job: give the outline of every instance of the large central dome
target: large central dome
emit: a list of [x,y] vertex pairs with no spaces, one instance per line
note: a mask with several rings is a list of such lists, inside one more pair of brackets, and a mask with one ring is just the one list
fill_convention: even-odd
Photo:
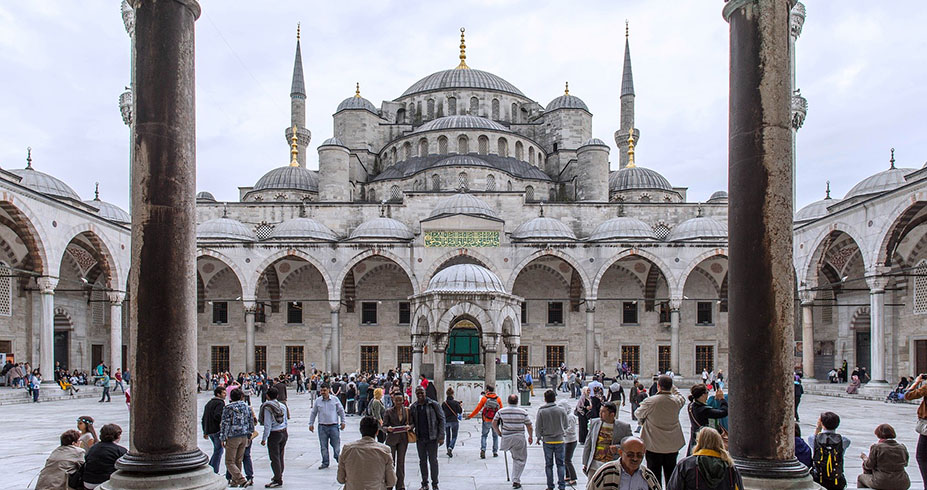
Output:
[[450,69],[431,74],[423,78],[408,88],[401,97],[407,96],[419,93],[459,88],[483,89],[509,93],[524,97],[522,92],[509,82],[494,74],[480,70],[470,69]]

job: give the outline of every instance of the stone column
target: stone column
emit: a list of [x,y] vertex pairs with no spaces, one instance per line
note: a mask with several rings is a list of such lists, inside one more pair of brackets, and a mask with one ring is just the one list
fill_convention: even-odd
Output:
[[445,354],[448,342],[447,334],[441,333],[433,333],[432,336],[434,371],[433,380],[437,394],[437,400],[439,403],[443,402],[445,394],[445,365],[446,361]]
[[331,361],[331,330],[330,326],[328,327],[323,327],[322,336],[322,346],[323,354],[324,358],[323,367],[324,372],[332,372]]
[[255,316],[257,308],[255,301],[251,300],[243,301],[245,320],[245,372],[255,372]]
[[38,367],[43,378],[43,383],[54,383],[54,295],[54,291],[58,282],[58,278],[47,276],[43,276],[36,279],[40,295],[40,342]]
[[419,382],[419,377],[421,373],[421,367],[424,347],[426,342],[426,335],[412,335],[412,366],[411,375],[413,386]]
[[869,272],[867,280],[870,290],[870,364],[868,368],[871,379],[867,387],[876,387],[880,389],[887,385],[885,366],[885,345],[886,331],[885,324],[886,316],[884,311],[886,287],[889,279],[882,274],[885,268],[879,266],[875,271]]
[[123,343],[122,332],[122,305],[125,298],[125,293],[121,292],[108,292],[108,299],[110,303],[111,315],[110,349],[111,347],[110,368],[111,372],[115,372],[116,368],[122,368],[123,363],[122,354],[122,347]]
[[496,386],[496,365],[495,358],[497,351],[498,337],[494,334],[483,335],[484,355],[484,384]]
[[331,364],[331,370],[337,373],[341,373],[340,362],[341,353],[340,349],[340,302],[333,302],[331,305],[331,348],[330,360]]
[[728,0],[723,9],[723,16],[730,24],[729,175],[729,297],[730,380],[763,379],[764,389],[734,388],[730,394],[730,449],[745,480],[745,488],[815,488],[806,468],[794,458],[792,363],[794,330],[794,278],[792,242],[792,194],[790,104],[789,14],[793,0]]
[[[130,422],[131,446],[128,453],[116,462],[117,470],[102,489],[155,488],[225,488],[226,482],[207,465],[208,457],[196,447],[199,436],[195,374],[197,361],[196,286],[194,274],[196,258],[194,23],[201,11],[196,0],[135,0],[135,116],[131,178],[132,242],[130,286],[133,295],[129,322],[137,326],[136,355]],[[179,381],[165,384],[164,379]]]
[[680,362],[680,315],[681,299],[672,299],[670,302],[670,318],[671,340],[671,369],[675,375],[681,375]]
[[815,368],[813,308],[814,304],[813,299],[813,291],[799,291],[801,299],[802,343],[802,371],[805,382],[811,382],[815,381]]
[[595,368],[595,334],[594,323],[595,299],[586,299],[585,303],[586,307],[585,344],[585,371],[590,374],[594,372]]

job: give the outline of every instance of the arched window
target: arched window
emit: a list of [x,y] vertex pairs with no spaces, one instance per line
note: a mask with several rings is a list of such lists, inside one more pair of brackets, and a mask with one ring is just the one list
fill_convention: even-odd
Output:
[[410,143],[409,142],[405,142],[403,146],[403,155],[405,160],[411,159],[412,155],[412,147]]
[[497,152],[499,156],[504,157],[508,157],[508,146],[507,141],[504,137],[500,137],[497,142]]
[[525,200],[528,201],[533,201],[534,199],[534,187],[529,185],[525,187]]
[[392,164],[396,163],[397,159],[397,150],[395,146],[390,150],[390,162],[388,163]]
[[438,139],[438,154],[447,154],[448,152],[448,141],[446,137],[441,135]]
[[367,195],[369,201],[374,203],[377,202],[375,189],[372,188],[368,190]]
[[423,102],[419,101],[416,103],[415,112],[415,123],[421,123],[422,121],[423,116],[422,107],[422,103]]
[[432,177],[432,190],[435,191],[440,191],[441,189],[441,179],[439,175],[437,174],[433,174]]
[[437,101],[436,102],[436,118],[440,118],[444,116],[444,105],[441,100]]
[[529,162],[531,165],[535,165],[535,154],[533,150],[533,147],[529,147],[528,153],[529,155]]
[[485,135],[481,135],[478,139],[478,151],[480,155],[487,155],[489,150],[489,139]]
[[458,175],[458,187],[463,190],[465,190],[469,189],[468,176],[465,172],[460,172]]
[[539,167],[544,165],[544,160],[541,152],[538,152],[537,155],[537,162]]
[[428,143],[426,138],[422,138],[419,140],[418,147],[418,156],[423,157],[427,156],[428,154]]
[[447,101],[448,107],[448,115],[456,115],[457,111],[457,105],[456,98],[454,97],[448,97]]
[[555,201],[557,198],[557,193],[555,189],[551,188],[549,191],[549,200],[551,201]]
[[518,122],[517,105],[516,103],[512,103],[511,106],[511,121],[514,123]]
[[519,160],[523,160],[523,152],[524,154],[523,144],[519,141],[517,141],[515,145],[515,158]]
[[470,106],[469,111],[470,115],[473,115],[478,116],[479,114],[479,100],[476,96],[470,98]]
[[435,107],[435,103],[434,99],[429,99],[427,102],[427,116],[429,120],[434,118]]
[[6,262],[0,261],[0,316],[4,316],[8,317],[12,316],[13,278],[13,272]]
[[390,189],[390,199],[394,201],[398,201],[402,200],[402,193],[398,185],[393,185]]
[[457,153],[463,155],[469,153],[469,148],[468,137],[465,135],[460,135],[458,138],[458,146]]
[[919,314],[927,313],[927,261],[921,260],[913,272],[914,277],[915,275],[914,286],[914,313]]
[[491,103],[491,116],[492,120],[500,120],[500,104],[498,99],[493,99]]
[[491,192],[496,190],[496,183],[494,175],[490,174],[487,176],[486,183],[486,190]]
[[513,190],[513,185],[511,180],[508,180],[506,186],[506,190],[510,192]]
[[396,122],[402,124],[400,123],[405,123],[406,117],[406,110],[403,108],[399,108],[401,109],[397,110],[396,117]]

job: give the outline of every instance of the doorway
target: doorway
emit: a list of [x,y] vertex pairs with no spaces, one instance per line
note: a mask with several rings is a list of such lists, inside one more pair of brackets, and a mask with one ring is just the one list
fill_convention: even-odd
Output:
[[[103,362],[103,356],[104,344],[91,344],[91,367],[94,368]],[[111,370],[114,369],[112,366],[108,366]]]
[[927,373],[927,340],[915,340],[915,370],[914,375],[922,373]]
[[[69,331],[55,331],[54,336],[54,361],[60,365],[64,370],[69,370],[69,345],[70,347]],[[49,373],[42,373],[49,377]]]
[[480,364],[480,339],[479,332],[475,324],[467,320],[461,320],[455,324],[449,335],[446,359],[446,364]]
[[870,335],[870,331],[865,331],[861,332],[856,332],[856,367],[865,367],[871,374],[871,368]]

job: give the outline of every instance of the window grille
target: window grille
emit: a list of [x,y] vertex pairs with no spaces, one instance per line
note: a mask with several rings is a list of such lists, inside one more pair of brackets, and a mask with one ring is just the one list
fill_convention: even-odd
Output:
[[914,283],[914,313],[920,314],[927,313],[927,261],[922,260],[914,270],[913,275],[915,276]]
[[558,368],[565,363],[565,347],[561,345],[548,345],[546,348],[546,366],[549,368]]
[[211,346],[211,361],[210,365],[212,373],[221,373],[229,371],[230,350],[229,346]]
[[654,235],[660,240],[665,240],[667,236],[668,236],[670,232],[670,228],[666,225],[661,222],[653,227]]
[[444,154],[448,153],[448,141],[446,137],[442,136],[438,138],[438,153],[440,154]]
[[420,157],[424,157],[428,155],[428,144],[426,139],[422,138],[419,142],[418,149],[418,153]]
[[658,348],[658,372],[662,374],[667,372],[671,370],[671,346],[665,345],[659,345]]
[[255,346],[255,366],[256,372],[265,371],[267,370],[267,347],[263,345],[259,346]]
[[487,155],[489,150],[489,139],[485,136],[480,136],[478,139],[478,151],[480,155]]
[[300,345],[296,346],[285,346],[285,362],[284,371],[289,373],[295,363],[304,362],[304,346]]
[[370,373],[379,373],[379,368],[378,361],[379,353],[378,346],[374,345],[373,346],[367,345],[365,346],[361,346],[360,359],[360,371]]
[[303,324],[303,319],[302,302],[287,302],[287,324]]
[[390,200],[394,201],[398,201],[402,200],[402,193],[399,187],[395,185],[390,188]]
[[264,240],[270,237],[274,229],[274,226],[269,224],[265,222],[260,223],[255,229],[256,236],[260,240]]
[[626,363],[633,374],[640,374],[640,346],[636,345],[621,345],[621,361]]
[[487,176],[486,183],[486,190],[489,191],[495,191],[496,187],[495,177],[491,174]]
[[529,354],[527,346],[519,346],[517,352],[517,369],[519,372],[527,370],[529,364],[528,361],[528,354]]
[[526,186],[525,191],[525,200],[528,201],[532,201],[535,199],[533,186]]
[[563,325],[564,321],[563,316],[563,302],[548,302],[548,319],[547,323],[550,325]]
[[478,116],[479,108],[479,99],[476,97],[472,97],[470,100],[470,106],[469,113],[472,115]]
[[362,313],[361,324],[377,324],[377,302],[362,302]]
[[228,302],[222,301],[214,301],[212,307],[212,323],[214,324],[223,325],[228,324]]
[[441,180],[439,175],[435,173],[432,177],[432,190],[435,191],[440,191],[441,189]]
[[466,173],[462,172],[458,174],[458,187],[461,189],[466,190],[469,188],[468,181],[468,177]]
[[0,262],[0,290],[0,316],[12,316],[13,276],[12,271],[6,262]]
[[623,307],[622,324],[628,324],[635,325],[639,323],[638,318],[638,305],[636,301],[628,301],[623,303]]
[[700,375],[704,369],[710,372],[714,370],[714,346],[710,345],[697,345],[695,348],[695,374]]
[[403,364],[412,364],[412,346],[397,346],[397,365],[401,366]]
[[456,99],[455,97],[448,97],[447,101],[448,103],[448,115],[456,115],[457,112]]
[[458,148],[457,153],[462,155],[469,153],[468,137],[462,135],[458,139]]
[[508,145],[506,139],[500,137],[497,142],[497,147],[498,155],[502,157],[508,157]]
[[515,145],[515,158],[519,160],[523,160],[523,154],[524,152],[523,145],[519,140]]
[[491,105],[491,116],[492,120],[499,120],[500,106],[499,100],[497,99],[493,99]]

